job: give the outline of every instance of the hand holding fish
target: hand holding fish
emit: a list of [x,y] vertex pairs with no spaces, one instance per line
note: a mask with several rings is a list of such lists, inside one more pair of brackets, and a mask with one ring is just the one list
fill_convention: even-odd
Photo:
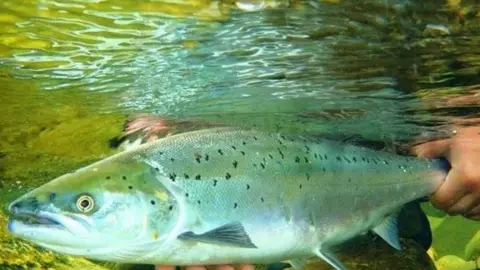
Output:
[[413,148],[413,152],[420,157],[431,158],[440,156],[444,156],[450,161],[452,168],[448,174],[444,183],[431,197],[432,204],[436,207],[445,211],[451,215],[461,215],[473,220],[480,220],[480,127],[467,127],[469,128],[458,129],[452,138],[440,140],[424,143]]

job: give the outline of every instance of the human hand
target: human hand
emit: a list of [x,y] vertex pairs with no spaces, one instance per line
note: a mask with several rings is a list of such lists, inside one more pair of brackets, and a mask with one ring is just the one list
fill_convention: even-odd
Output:
[[[210,268],[208,269],[223,270],[255,270],[254,266],[252,265],[240,265],[235,268],[234,266],[230,265],[216,265],[218,266],[214,266],[214,268]],[[186,269],[184,270],[207,270],[207,266],[188,266],[184,268]],[[156,270],[175,270],[175,266],[163,266],[157,265],[155,269]]]
[[427,142],[413,147],[412,152],[420,157],[428,158],[445,157],[448,159],[452,167],[447,176],[444,183],[440,187],[431,197],[431,201],[434,206],[443,210],[450,215],[462,215],[467,218],[474,220],[480,220],[480,127],[459,128],[456,133],[452,138]]

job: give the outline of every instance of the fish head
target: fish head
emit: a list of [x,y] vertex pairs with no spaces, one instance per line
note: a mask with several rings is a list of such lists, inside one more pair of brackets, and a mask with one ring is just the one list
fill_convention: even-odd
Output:
[[139,256],[133,252],[129,255],[122,254],[118,252],[129,250],[140,245],[162,240],[175,225],[177,221],[179,208],[175,199],[165,187],[156,178],[158,173],[150,166],[136,159],[128,157],[126,158],[106,159],[65,175],[59,177],[37,188],[22,196],[10,204],[9,209],[12,216],[8,226],[9,231],[15,235],[55,251],[72,255],[78,255],[93,258],[108,259],[114,261],[132,261],[130,257]]

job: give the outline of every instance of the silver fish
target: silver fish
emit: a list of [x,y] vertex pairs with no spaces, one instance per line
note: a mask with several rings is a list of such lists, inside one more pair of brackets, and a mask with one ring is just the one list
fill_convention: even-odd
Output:
[[397,235],[396,214],[404,204],[432,193],[440,186],[449,167],[441,160],[428,160],[396,155],[328,140],[255,131],[220,128],[185,133],[158,140],[118,154],[58,178],[24,195],[12,203],[9,208],[13,216],[8,226],[11,233],[57,252],[114,262],[176,265],[242,263],[269,263],[288,260],[296,269],[301,269],[307,259],[317,255],[336,269],[346,269],[333,252],[334,248],[359,235],[372,230],[397,249],[401,248]]

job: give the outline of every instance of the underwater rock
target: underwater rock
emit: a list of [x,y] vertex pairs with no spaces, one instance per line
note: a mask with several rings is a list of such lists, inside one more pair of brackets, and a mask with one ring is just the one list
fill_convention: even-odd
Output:
[[456,256],[452,255],[448,255],[441,258],[437,261],[435,263],[437,267],[438,270],[472,270],[477,269],[474,261],[470,261],[468,262]]
[[[342,247],[337,253],[339,258],[349,270],[380,270],[391,269],[414,270],[436,270],[435,266],[433,262],[424,250],[418,244],[411,240],[402,239],[403,250],[399,251],[392,248],[381,239],[377,237],[373,242],[368,237],[363,239],[355,240],[352,245]],[[309,260],[304,269],[305,270],[332,270],[331,266],[322,260],[318,258]],[[265,266],[256,266],[256,270],[271,270]],[[285,268],[289,270],[295,270],[292,268]]]
[[[390,269],[415,270],[436,270],[435,265],[423,248],[412,240],[402,239],[403,250],[399,251],[392,248],[380,238],[376,238],[375,242],[369,241],[361,245],[355,245],[339,253],[339,257],[345,265],[347,267],[352,270],[359,269],[379,270]],[[319,259],[313,260],[307,265],[306,270],[330,270],[331,268],[324,262]]]

